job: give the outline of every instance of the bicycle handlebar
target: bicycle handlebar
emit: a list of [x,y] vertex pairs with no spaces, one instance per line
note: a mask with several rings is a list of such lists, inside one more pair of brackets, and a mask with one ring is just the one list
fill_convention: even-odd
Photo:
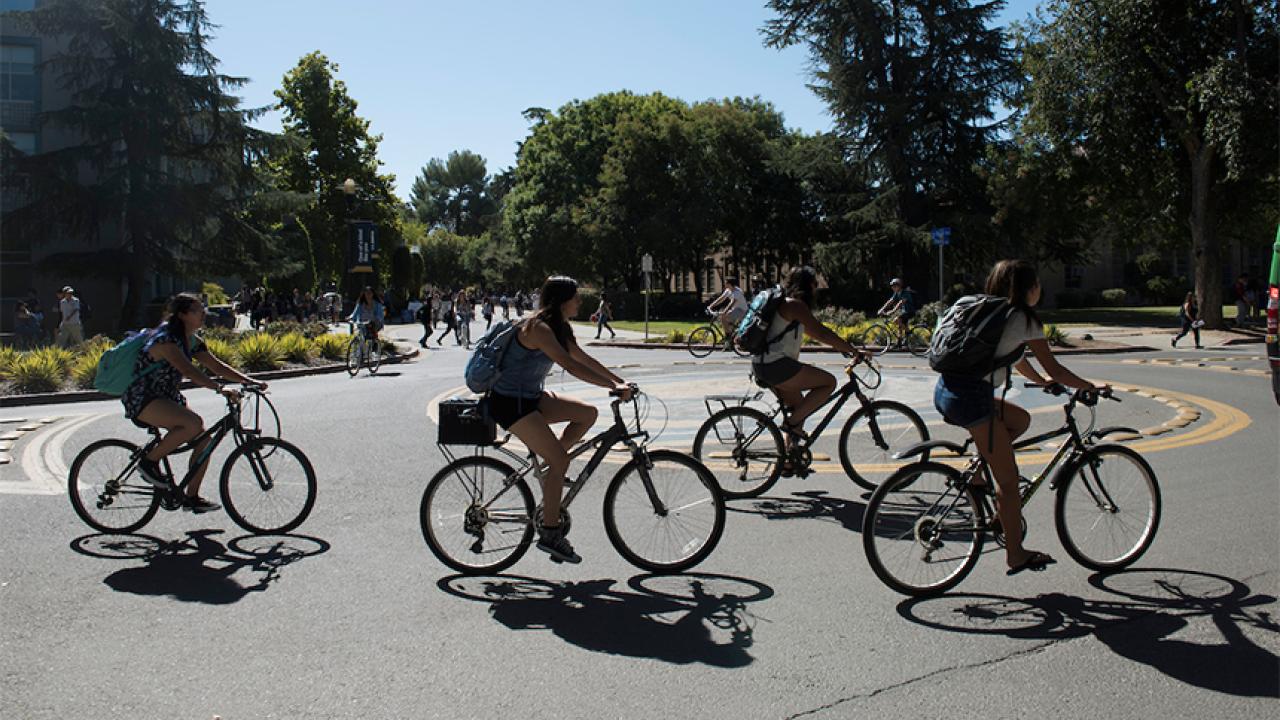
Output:
[[1107,399],[1117,402],[1122,402],[1119,398],[1115,397],[1112,389],[1108,386],[1102,386],[1097,390],[1071,389],[1057,382],[1045,384],[1030,382],[1026,382],[1023,387],[1041,389],[1048,394],[1059,396],[1070,393],[1072,402],[1079,402],[1087,406],[1094,406],[1099,399]]

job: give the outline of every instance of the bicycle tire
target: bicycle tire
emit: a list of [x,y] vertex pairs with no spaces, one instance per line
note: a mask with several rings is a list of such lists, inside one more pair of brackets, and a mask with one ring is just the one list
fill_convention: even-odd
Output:
[[[633,458],[616,473],[605,493],[603,511],[606,533],[619,554],[635,566],[650,572],[680,572],[696,566],[714,550],[722,534],[725,521],[724,501],[712,474],[693,457],[671,450],[648,451],[648,469],[654,492],[667,511],[660,515],[653,508],[644,485],[640,464]],[[655,525],[660,521],[664,528],[656,534],[661,538],[674,541],[675,547],[669,557],[655,558],[649,552],[657,548],[655,542],[644,543],[644,554],[634,546],[635,532],[619,527],[620,503],[625,503],[627,498],[634,499],[635,515],[642,519],[641,524]]]
[[[314,506],[317,492],[317,483],[314,469],[305,454],[293,444],[277,438],[261,437],[244,442],[229,455],[222,468],[219,487],[224,508],[235,524],[254,534],[285,534],[298,527],[309,515]],[[281,507],[283,515],[277,519],[267,521],[259,518],[259,511],[267,506]],[[242,458],[250,473],[233,479],[232,473]],[[294,468],[291,458],[301,470],[300,476],[281,474]],[[296,488],[302,488],[301,499],[295,499],[298,495]],[[252,498],[249,493],[256,488],[258,494]],[[271,487],[263,487],[264,477]],[[269,452],[263,452],[263,448],[271,448]]]
[[[140,451],[139,446],[124,440],[111,438],[97,441],[84,448],[73,461],[68,477],[68,494],[73,508],[79,517],[90,527],[103,533],[118,534],[131,533],[143,527],[156,515],[161,499],[131,464],[133,456]],[[95,479],[89,479],[88,461],[92,455],[113,447],[127,454],[122,468],[114,469],[122,463],[118,461],[110,469],[94,473]],[[106,510],[96,506],[105,490],[107,482],[123,476],[125,482],[118,491],[111,493],[111,502],[106,503],[125,520],[119,523],[106,523],[89,509]],[[117,497],[127,496],[138,501],[117,506]],[[85,506],[86,498],[91,505]]]
[[[513,509],[518,513],[523,512],[523,518],[511,517],[511,525],[518,523],[523,527],[519,537],[507,545],[508,551],[493,562],[479,563],[467,561],[487,551],[482,542],[488,538],[487,528],[498,524],[486,517],[480,528],[466,529],[467,515],[477,504],[477,498],[465,485],[457,484],[469,497],[465,502],[471,503],[455,518],[452,502],[447,509],[438,506],[446,501],[440,494],[455,489],[446,487],[446,481],[454,477],[460,469],[470,466],[491,471],[494,488],[502,487],[502,482],[516,471],[496,458],[477,456],[463,457],[445,466],[433,476],[424,490],[419,512],[420,527],[427,545],[436,558],[453,570],[468,575],[495,574],[509,567],[520,559],[532,544],[534,529],[533,517],[534,505],[532,494],[523,478],[514,482],[515,498],[521,505]],[[463,534],[473,539],[460,538],[462,543],[468,543],[464,552],[463,545],[448,541],[443,535],[451,529],[461,530]],[[507,533],[497,530],[493,535],[499,538]],[[480,530],[481,536],[477,537],[474,530]],[[464,477],[474,485],[476,480]],[[483,486],[487,479],[481,479],[479,484]],[[451,549],[456,544],[458,553]]]
[[[887,400],[876,400],[859,409],[846,422],[839,437],[839,454],[842,467],[853,482],[864,489],[873,491],[880,485],[858,471],[857,466],[870,464],[879,466],[892,465],[886,472],[890,474],[909,462],[924,462],[929,459],[927,451],[919,457],[906,461],[893,461],[893,455],[915,444],[928,441],[930,436],[926,424],[912,408],[899,402]],[[870,423],[874,417],[882,438],[887,447],[882,449],[875,445]],[[883,421],[894,414],[900,417],[895,420]],[[865,428],[865,435],[859,428]]]
[[915,357],[922,357],[926,355],[929,348],[932,334],[931,330],[923,326],[913,326],[908,329],[905,343],[910,354]]
[[711,326],[702,326],[690,331],[686,341],[687,347],[691,355],[696,358],[705,358],[713,352],[719,339],[718,334]]
[[381,339],[370,339],[366,341],[366,364],[371,375],[376,374],[380,366],[382,358],[382,343]]
[[885,324],[880,323],[872,326],[867,330],[863,337],[864,343],[864,348],[875,356],[881,356],[888,352],[889,348],[893,344],[894,334]]
[[[768,491],[779,479],[783,465],[784,447],[782,435],[776,424],[764,413],[752,407],[739,406],[720,409],[699,427],[695,437],[692,456],[711,472],[722,494],[729,499],[740,499],[756,497]],[[752,458],[762,459],[761,474],[748,479]],[[727,430],[732,430],[734,443],[730,444],[724,442]],[[740,447],[747,436],[753,436],[747,448]],[[716,426],[727,423],[726,429],[714,433]],[[757,449],[752,449],[757,442],[763,444]],[[728,458],[719,456],[728,452]],[[754,433],[757,426],[761,432]]]
[[362,364],[363,343],[358,335],[352,337],[348,344],[345,361],[348,374],[354,378],[358,373]]
[[[1059,471],[1056,479],[1055,523],[1060,541],[1070,556],[1082,566],[1100,572],[1108,572],[1126,568],[1142,556],[1151,545],[1158,529],[1161,513],[1161,497],[1156,476],[1144,457],[1130,448],[1113,444],[1091,446],[1077,461]],[[1092,547],[1091,538],[1108,542],[1117,538],[1125,523],[1120,518],[1122,509],[1136,506],[1128,501],[1122,506],[1118,496],[1123,489],[1141,508],[1144,500],[1148,517],[1143,520],[1136,539],[1111,556],[1101,557]],[[1089,533],[1083,535],[1066,516],[1075,508],[1082,510]],[[1119,468],[1106,478],[1100,478],[1099,467],[1108,456],[1122,462],[1113,462],[1109,467]],[[1121,474],[1127,466],[1135,480],[1131,489],[1121,487]],[[1099,506],[1098,489],[1102,491],[1101,497],[1116,507],[1112,510]],[[1072,495],[1073,488],[1082,488],[1083,494]]]
[[[980,557],[986,534],[985,510],[970,490],[959,491],[962,478],[960,471],[936,462],[919,462],[900,468],[877,489],[868,503],[862,529],[864,552],[874,573],[888,587],[902,594],[917,597],[936,596],[954,587],[970,573]],[[946,547],[942,537],[949,537],[958,550],[951,555],[959,562],[938,579],[929,581],[907,578],[909,569],[890,569],[887,559],[919,557],[924,570],[940,567],[942,561],[933,560],[933,554]],[[952,502],[941,518],[946,519],[960,503],[968,504],[968,510],[961,508],[947,530],[937,531],[941,520],[934,518],[927,519],[929,511]],[[912,511],[925,508],[917,517]],[[927,550],[921,558],[921,548]]]

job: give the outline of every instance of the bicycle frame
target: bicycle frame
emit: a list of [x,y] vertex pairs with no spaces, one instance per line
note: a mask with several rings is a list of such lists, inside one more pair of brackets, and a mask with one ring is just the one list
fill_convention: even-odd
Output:
[[[185,490],[194,478],[198,470],[204,467],[224,439],[231,433],[237,447],[244,443],[246,436],[253,436],[259,434],[261,430],[248,430],[242,427],[239,421],[240,405],[237,401],[219,421],[196,437],[180,446],[163,458],[161,462],[166,473],[174,477],[169,458],[177,454],[194,452],[192,462],[182,481],[174,484],[177,490]],[[134,469],[139,461],[162,440],[158,430],[152,429],[153,439],[139,450],[134,462],[129,465],[125,472],[126,475]],[[211,440],[202,451],[196,452],[195,448],[207,440]],[[261,470],[255,466],[255,471],[261,478]],[[256,462],[251,453],[250,463]]]
[[[857,397],[863,408],[872,402],[861,389],[861,382],[852,372],[852,368],[846,368],[847,381],[815,410],[815,414],[830,405],[830,409],[809,435],[808,439],[801,439],[797,447],[808,448],[815,444],[851,396]],[[785,419],[790,419],[790,410],[780,403],[771,413],[770,418],[776,418],[780,411]],[[880,434],[878,424],[871,423],[873,438],[878,445],[883,444],[883,438]]]

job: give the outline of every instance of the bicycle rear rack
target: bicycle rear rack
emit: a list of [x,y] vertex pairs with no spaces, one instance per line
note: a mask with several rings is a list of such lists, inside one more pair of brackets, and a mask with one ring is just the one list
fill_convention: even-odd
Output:
[[[713,415],[717,412],[728,408],[731,403],[738,406],[744,406],[749,403],[760,401],[763,397],[763,391],[756,391],[755,393],[708,395],[704,397],[704,403],[709,415]],[[719,409],[713,408],[713,403],[719,403]]]

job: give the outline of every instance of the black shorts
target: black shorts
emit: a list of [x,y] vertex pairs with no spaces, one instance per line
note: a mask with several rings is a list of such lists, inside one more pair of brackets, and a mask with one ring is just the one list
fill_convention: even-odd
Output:
[[490,417],[505,430],[510,430],[511,426],[527,415],[539,411],[541,396],[533,398],[524,398],[502,395],[492,391],[486,398],[487,410]]
[[796,375],[804,368],[804,364],[795,359],[788,357],[784,357],[768,363],[753,363],[752,369],[757,385],[766,389],[774,387],[790,379]]

